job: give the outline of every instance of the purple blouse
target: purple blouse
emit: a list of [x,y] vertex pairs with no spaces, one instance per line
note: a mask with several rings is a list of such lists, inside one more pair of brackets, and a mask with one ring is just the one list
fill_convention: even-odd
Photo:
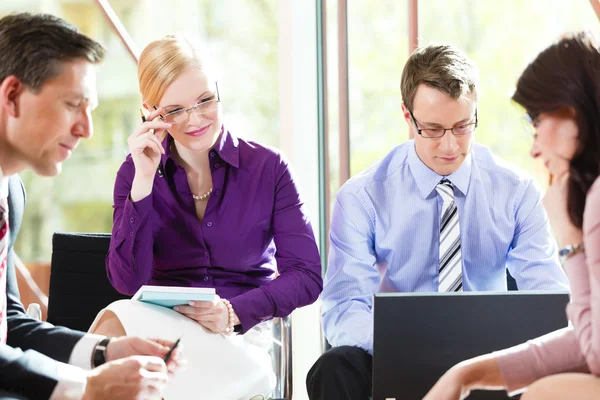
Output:
[[106,262],[108,276],[113,286],[121,293],[134,294],[143,284],[194,287],[214,287],[218,295],[231,301],[245,332],[261,321],[290,314],[294,309],[315,302],[322,289],[321,263],[313,231],[289,166],[278,150],[237,138],[225,130],[209,155],[213,186],[202,223],[197,217],[185,170],[174,160],[169,144],[172,139],[168,134],[162,145],[167,149],[161,160],[151,195],[135,203],[129,199],[135,168],[130,154],[117,173],[114,194],[114,209],[112,238]]

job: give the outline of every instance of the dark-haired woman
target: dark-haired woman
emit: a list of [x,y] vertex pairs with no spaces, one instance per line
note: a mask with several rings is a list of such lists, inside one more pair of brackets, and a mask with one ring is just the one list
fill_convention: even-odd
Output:
[[435,384],[424,400],[454,400],[465,397],[474,389],[505,389],[512,394],[525,390],[522,400],[543,399],[600,399],[600,179],[598,179],[600,167],[600,49],[598,41],[588,32],[568,34],[542,52],[525,70],[519,80],[513,100],[524,107],[535,131],[531,156],[542,160],[554,179],[544,199],[544,203],[564,258],[564,267],[571,284],[571,300],[567,307],[567,315],[571,323],[568,327],[508,349],[466,360],[453,367]]

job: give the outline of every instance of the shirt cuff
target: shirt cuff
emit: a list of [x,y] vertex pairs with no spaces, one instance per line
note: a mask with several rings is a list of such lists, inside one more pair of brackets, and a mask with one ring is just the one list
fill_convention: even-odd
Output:
[[84,370],[75,366],[59,362],[57,365],[59,380],[52,393],[49,400],[80,400],[85,393],[87,381],[87,376]]
[[275,313],[273,305],[265,291],[260,288],[256,288],[230,299],[230,302],[240,321],[241,327],[242,325],[241,333],[246,333],[256,325],[261,322],[267,321],[273,318]]
[[73,350],[69,359],[69,364],[81,368],[85,370],[90,370],[93,368],[92,363],[92,354],[95,347],[101,340],[105,339],[105,336],[92,334],[87,334],[78,341]]
[[126,201],[124,207],[124,215],[131,217],[138,217],[140,218],[145,217],[150,214],[150,212],[152,209],[152,193],[146,197],[136,202],[131,201],[129,195]]

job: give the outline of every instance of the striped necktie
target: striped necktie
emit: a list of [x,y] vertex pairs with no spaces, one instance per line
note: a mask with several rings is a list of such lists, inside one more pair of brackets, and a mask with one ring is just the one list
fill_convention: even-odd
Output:
[[439,253],[439,261],[438,292],[451,292],[462,291],[462,270],[461,249],[460,230],[458,210],[454,198],[454,187],[450,181],[444,179],[437,185],[436,189],[443,201],[440,226]]
[[0,344],[5,344],[7,340],[6,301],[7,297],[6,292],[6,269],[8,249],[8,209],[7,198],[0,198]]

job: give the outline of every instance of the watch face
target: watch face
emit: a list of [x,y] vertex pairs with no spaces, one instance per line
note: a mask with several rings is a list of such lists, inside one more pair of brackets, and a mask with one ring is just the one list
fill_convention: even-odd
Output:
[[570,247],[565,247],[567,248],[560,249],[559,254],[560,257],[563,257],[569,254],[572,250],[572,248]]

